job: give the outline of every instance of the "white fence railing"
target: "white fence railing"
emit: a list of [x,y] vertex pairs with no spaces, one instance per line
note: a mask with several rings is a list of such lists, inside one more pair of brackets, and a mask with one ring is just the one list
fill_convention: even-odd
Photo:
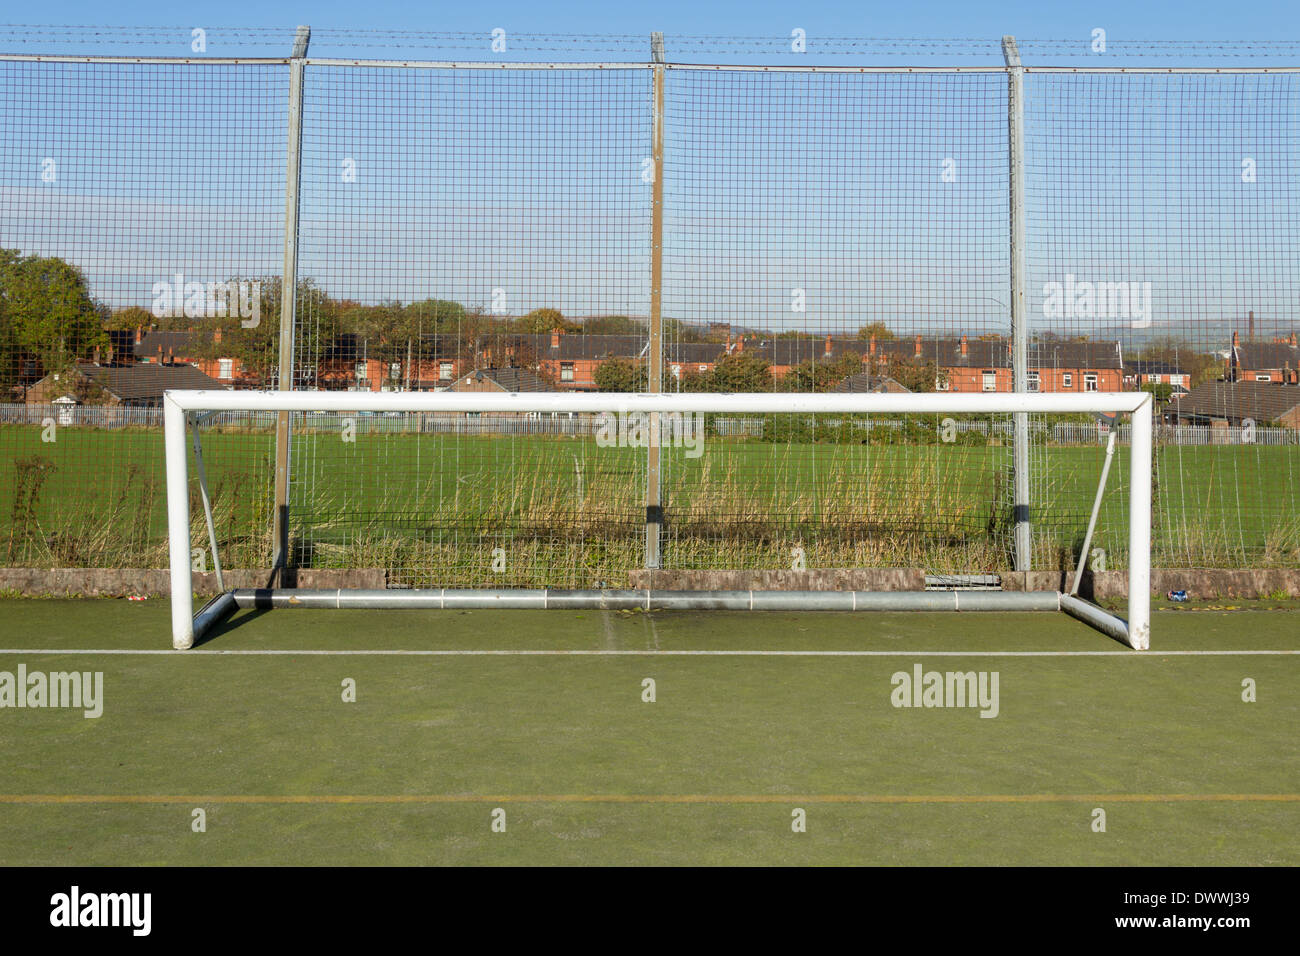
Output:
[[[594,436],[601,420],[592,415],[482,415],[470,417],[460,413],[358,413],[352,416],[358,434],[409,433],[475,435]],[[163,409],[154,407],[0,404],[0,425],[48,425],[110,429],[138,428],[162,429]],[[1236,445],[1300,446],[1300,430],[1277,426],[1217,427],[1198,425],[1157,425],[1153,433],[1157,445],[1189,446]],[[1033,421],[1030,431],[1051,444],[1070,445],[1105,444],[1109,429],[1096,423]],[[253,430],[274,430],[276,413],[256,411],[223,411],[210,414],[204,421],[205,429],[242,428]],[[719,436],[761,438],[765,425],[762,417],[717,415],[710,419],[710,432]],[[1010,420],[953,419],[956,433],[975,433],[1011,440],[1013,424]],[[302,413],[294,416],[295,427],[302,430],[338,429],[342,413]],[[854,428],[902,428],[903,419],[872,417],[852,421]],[[1117,442],[1127,445],[1132,427],[1122,423],[1117,430]],[[821,424],[833,427],[841,420],[823,415]]]

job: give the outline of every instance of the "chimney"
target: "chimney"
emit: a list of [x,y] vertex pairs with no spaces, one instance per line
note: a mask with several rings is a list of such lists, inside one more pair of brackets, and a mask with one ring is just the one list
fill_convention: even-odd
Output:
[[100,350],[99,346],[96,346],[93,351],[93,364],[98,365],[100,364]]
[[876,353],[876,336],[873,332],[869,337],[869,349],[868,356],[874,357]]
[[222,329],[218,326],[214,331],[213,336],[213,340],[214,344],[220,344],[222,340]]
[[1297,334],[1294,332],[1292,332],[1289,337],[1288,342],[1291,348],[1297,348]]
[[918,334],[915,336],[914,345],[914,356],[918,358],[922,356],[922,336]]
[[560,329],[557,328],[552,330],[551,335],[551,349],[556,350],[560,349],[560,340],[563,333]]
[[163,364],[163,347],[160,343],[157,347],[157,362],[159,365]]
[[968,344],[967,335],[962,335],[960,342],[960,353],[962,357],[967,357],[968,353]]
[[1239,345],[1239,337],[1238,332],[1234,330],[1232,338],[1232,346],[1235,350]]
[[744,335],[737,336],[735,351],[739,353],[743,351],[744,339]]
[[828,334],[825,339],[825,355],[830,356],[832,353],[832,338],[830,334]]
[[138,326],[135,329],[134,343],[137,347],[141,344],[143,336],[143,331],[142,327]]
[[175,364],[175,360],[173,348],[169,346],[167,350],[167,364],[170,365]]

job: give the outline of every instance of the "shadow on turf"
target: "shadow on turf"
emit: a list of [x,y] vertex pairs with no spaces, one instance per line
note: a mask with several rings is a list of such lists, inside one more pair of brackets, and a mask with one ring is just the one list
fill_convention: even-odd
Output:
[[226,634],[239,629],[245,624],[258,618],[268,613],[269,609],[265,608],[256,608],[244,613],[237,612],[212,625],[202,636],[195,640],[192,648],[198,648]]

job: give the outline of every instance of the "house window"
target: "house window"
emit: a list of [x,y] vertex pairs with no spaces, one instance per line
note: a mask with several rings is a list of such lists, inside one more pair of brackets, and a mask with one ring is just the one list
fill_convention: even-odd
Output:
[[984,370],[982,373],[982,390],[985,392],[991,392],[996,391],[996,370]]
[[1267,374],[1258,374],[1258,372],[1255,376],[1255,382],[1270,382],[1272,379],[1271,375]]
[[698,366],[698,372],[704,373],[708,371],[708,365],[704,364]]
[[1036,392],[1040,391],[1040,374],[1038,370],[1029,370],[1027,373],[1027,388],[1029,392]]
[[442,380],[450,380],[453,375],[453,363],[446,361],[440,363],[439,368],[439,378]]
[[682,370],[680,364],[675,364],[671,366],[671,370],[672,374],[675,379],[680,379]]
[[940,377],[936,379],[935,387],[937,391],[948,391],[950,387],[949,381],[944,377]]
[[366,362],[362,361],[356,363],[355,370],[355,377],[357,381],[364,381],[367,377],[367,366]]
[[219,378],[223,380],[229,380],[233,378],[233,359],[219,359]]
[[401,376],[401,362],[392,362],[389,367],[389,377],[392,379],[399,379]]
[[1062,384],[1064,388],[1073,388],[1073,375],[1069,371],[1062,374]]
[[574,382],[574,364],[570,362],[561,363],[560,370],[560,380],[563,382]]
[[1094,373],[1085,373],[1084,378],[1084,390],[1087,392],[1094,392],[1098,391],[1098,375]]

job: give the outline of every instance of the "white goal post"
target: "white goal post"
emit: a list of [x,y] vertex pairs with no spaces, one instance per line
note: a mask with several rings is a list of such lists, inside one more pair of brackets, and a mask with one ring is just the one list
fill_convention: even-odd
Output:
[[[236,608],[256,606],[378,607],[693,608],[859,610],[1061,610],[1140,650],[1149,647],[1152,498],[1152,396],[1148,392],[844,394],[753,393],[379,392],[303,391],[168,390],[164,398],[165,437],[173,648],[188,649],[202,632]],[[657,415],[718,414],[1063,414],[1102,413],[1131,415],[1129,506],[1128,613],[1126,621],[1068,592],[843,592],[771,591],[681,592],[640,590],[557,591],[445,589],[342,591],[227,591],[194,617],[187,428],[191,414],[222,411],[303,412],[583,413],[648,416],[653,426]]]

